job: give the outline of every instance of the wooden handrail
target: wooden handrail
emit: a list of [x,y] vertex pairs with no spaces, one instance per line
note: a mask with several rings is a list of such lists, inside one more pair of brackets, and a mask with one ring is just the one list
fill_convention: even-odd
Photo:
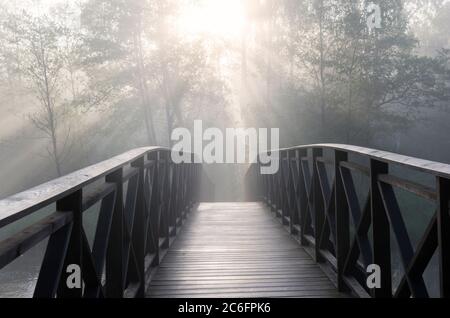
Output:
[[[424,281],[423,274],[437,250],[439,264],[439,289],[441,297],[450,297],[450,165],[357,146],[336,144],[315,144],[269,151],[278,154],[280,170],[272,175],[261,174],[261,165],[257,163],[251,166],[246,176],[252,199],[264,201],[284,224],[288,225],[292,234],[309,251],[316,261],[329,269],[328,273],[337,283],[338,290],[349,292],[361,297],[429,297],[429,291]],[[395,189],[400,189],[434,204],[436,209],[416,248],[412,245]],[[391,231],[399,251],[399,257],[404,274],[399,285],[393,290],[391,263]],[[381,288],[369,288],[366,283],[367,267],[370,263],[381,267]],[[357,173],[368,185],[366,202],[361,205],[358,195],[363,189],[355,184],[354,177]],[[412,175],[418,173],[434,178],[434,186],[422,180],[412,180]],[[402,172],[392,171],[392,167],[402,167]],[[358,260],[361,254],[363,262]],[[354,230],[350,230],[352,223]]]
[[309,145],[302,145],[286,148],[269,150],[268,152],[284,152],[300,150],[317,149],[341,151],[351,154],[363,156],[367,158],[374,159],[391,164],[396,164],[419,170],[417,171],[427,172],[437,176],[441,176],[450,178],[450,165],[448,164],[422,159],[413,157],[375,149],[357,146],[341,144],[313,144]]
[[148,147],[146,148],[140,148],[132,150],[99,163],[87,167],[27,190],[0,200],[0,228],[49,204],[68,194],[75,192],[87,184],[92,182],[106,175],[112,171],[126,165],[150,152],[160,151],[165,152],[170,150],[160,147]]
[[[14,195],[0,201],[0,229],[18,224],[28,216],[44,208],[50,211],[49,216],[33,221],[31,225],[0,242],[0,269],[48,237],[48,242],[34,293],[34,297],[143,297],[151,273],[169,247],[188,213],[198,199],[202,174],[201,165],[194,163],[174,164],[171,159],[171,150],[161,147],[149,147],[136,149]],[[90,247],[83,224],[83,213],[100,202],[94,241]],[[84,288],[72,288],[66,284],[68,265],[75,265],[79,267]]]

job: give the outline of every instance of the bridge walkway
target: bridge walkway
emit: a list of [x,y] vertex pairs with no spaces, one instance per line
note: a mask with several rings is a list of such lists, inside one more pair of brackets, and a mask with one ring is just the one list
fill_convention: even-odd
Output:
[[210,298],[257,297],[292,297],[299,298],[346,297],[340,293],[316,263],[266,208],[263,203],[253,202],[238,202],[236,203],[201,203],[196,210],[191,213],[176,239],[153,276],[147,292],[147,297],[182,298],[206,297]]

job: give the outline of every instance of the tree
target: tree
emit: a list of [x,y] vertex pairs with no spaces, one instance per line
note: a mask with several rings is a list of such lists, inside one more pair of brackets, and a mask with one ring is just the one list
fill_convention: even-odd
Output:
[[150,20],[153,10],[153,3],[149,1],[134,1],[116,0],[112,1],[100,0],[90,0],[84,6],[82,12],[82,25],[86,31],[85,42],[87,49],[84,53],[84,65],[88,70],[91,81],[92,90],[94,94],[100,89],[104,92],[103,97],[114,91],[121,91],[126,95],[134,94],[134,90],[139,95],[143,121],[145,126],[148,144],[157,144],[154,119],[154,110],[152,106],[151,94],[148,85],[148,75],[146,71],[146,47],[148,43],[144,37],[145,28],[144,15]]
[[[272,68],[273,78],[280,78],[282,85],[271,94],[276,98],[275,106],[271,107],[271,114],[276,116],[277,125],[299,127],[303,127],[303,133],[296,131],[293,135],[308,135],[312,138],[309,142],[325,142],[331,140],[344,140],[348,143],[358,143],[369,144],[378,133],[403,129],[414,120],[420,109],[426,106],[433,106],[446,101],[445,92],[445,79],[440,70],[444,69],[442,58],[421,56],[417,55],[418,41],[409,31],[408,14],[404,7],[404,1],[376,1],[382,11],[382,28],[369,31],[367,24],[368,13],[366,9],[367,2],[332,1],[326,0],[284,0],[278,4],[280,8],[272,11],[277,26],[274,40],[278,49],[274,58],[281,67]],[[286,125],[292,118],[297,118],[290,125]],[[291,115],[282,116],[286,112]],[[302,124],[298,124],[299,116]]]
[[[180,6],[180,2],[169,0],[161,1],[89,0],[83,8],[82,19],[87,35],[84,63],[91,80],[91,91],[97,92],[99,86],[110,87],[104,90],[115,91],[116,97],[111,99],[110,105],[125,106],[124,100],[136,101],[135,97],[139,97],[142,112],[140,116],[133,118],[144,118],[148,143],[156,144],[155,126],[160,131],[168,131],[160,140],[170,145],[170,134],[175,125],[183,124],[188,114],[198,106],[189,102],[201,95],[212,95],[219,96],[222,92],[217,90],[213,92],[207,85],[199,88],[199,83],[215,83],[218,79],[214,72],[207,70],[212,68],[208,54],[208,46],[202,41],[186,39],[169,23],[175,18]],[[166,127],[158,127],[159,122],[155,118],[163,120]]]
[[25,84],[35,95],[38,101],[38,110],[29,115],[32,124],[43,133],[44,138],[48,140],[47,153],[55,165],[56,171],[59,177],[62,173],[62,162],[69,152],[70,148],[69,142],[71,131],[64,124],[69,111],[67,102],[64,96],[64,85],[66,77],[64,60],[63,35],[66,31],[64,25],[47,15],[35,17],[24,10],[20,15],[11,13],[4,25],[8,43],[16,49],[14,57],[15,69],[25,80]]

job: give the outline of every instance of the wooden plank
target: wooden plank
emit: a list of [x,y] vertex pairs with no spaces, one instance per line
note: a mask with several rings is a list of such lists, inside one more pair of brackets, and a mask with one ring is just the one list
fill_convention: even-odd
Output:
[[382,174],[378,176],[379,181],[385,183],[412,193],[419,196],[431,201],[435,202],[437,199],[437,195],[435,189],[426,186],[418,183],[387,174]]
[[360,173],[366,176],[370,176],[370,170],[369,168],[359,164],[347,161],[343,161],[339,163],[339,165],[340,167],[345,168],[349,170],[354,171],[358,173]]
[[60,199],[69,195],[79,190],[85,186],[99,179],[144,155],[153,151],[169,151],[168,149],[159,147],[148,147],[134,149],[122,154],[104,161],[82,169],[40,185],[20,193],[11,196],[0,201],[0,228],[55,202]]
[[314,285],[280,286],[270,286],[270,292],[267,286],[257,287],[253,286],[231,287],[218,287],[220,288],[210,286],[204,289],[185,289],[181,290],[167,289],[163,289],[151,290],[150,293],[151,296],[169,295],[187,295],[191,296],[208,293],[208,294],[225,293],[252,293],[261,292],[268,293],[289,292],[310,293],[318,291],[334,291],[324,284]]
[[301,298],[315,298],[319,297],[324,298],[340,298],[345,296],[335,291],[335,289],[331,289],[329,290],[299,291],[270,291],[262,292],[264,291],[256,292],[236,292],[208,293],[203,293],[191,295],[186,293],[182,294],[163,294],[152,297],[159,298],[284,298],[288,297]]
[[30,249],[55,232],[67,224],[72,221],[72,215],[60,212],[54,212],[54,213],[19,232],[13,236],[0,242],[0,269],[2,268]]
[[107,196],[116,189],[116,184],[115,184],[107,182],[101,184],[93,189],[90,189],[87,193],[83,193],[82,211],[84,212],[85,211],[96,204],[100,202],[103,198]]
[[306,145],[283,149],[279,149],[278,152],[298,150],[305,150],[318,148],[325,150],[336,150],[348,152],[350,154],[366,157],[387,163],[408,167],[415,170],[433,174],[433,175],[448,178],[450,178],[450,165],[448,164],[437,162],[411,157],[390,152],[357,146],[340,144],[314,144],[312,145]]
[[201,281],[191,280],[153,280],[152,283],[155,286],[162,286],[167,289],[172,287],[179,288],[195,286],[220,286],[218,285],[227,286],[238,286],[242,285],[253,286],[262,285],[266,286],[271,285],[277,285],[284,286],[297,285],[322,284],[323,281],[328,281],[328,278],[324,276],[318,277],[314,275],[306,277],[300,277],[297,279],[292,279],[291,277],[283,278],[251,278],[231,280],[224,279],[220,280],[220,279]]
[[190,216],[150,282],[147,292],[147,297],[225,297],[229,298],[240,297],[343,297],[315,262],[261,203],[202,203]]

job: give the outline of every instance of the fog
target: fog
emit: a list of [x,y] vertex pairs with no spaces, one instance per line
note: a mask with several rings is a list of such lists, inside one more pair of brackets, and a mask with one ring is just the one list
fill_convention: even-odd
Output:
[[[341,142],[379,148],[445,162],[449,162],[448,140],[448,63],[450,3],[444,0],[375,1],[381,8],[381,28],[371,32],[366,25],[368,2],[312,1],[203,1],[65,0],[29,1],[1,1],[0,20],[0,133],[1,181],[0,196],[4,197],[50,179],[139,146],[152,145],[171,146],[170,133],[176,127],[192,127],[193,120],[200,119],[210,127],[279,127],[282,146],[322,142]],[[206,168],[215,185],[217,199],[240,199],[242,174],[246,167],[216,165]]]
[[[280,147],[329,142],[360,145],[442,162],[450,163],[450,62],[450,0],[440,0],[175,0],[0,0],[0,199],[137,147],[148,146],[172,147],[171,133],[180,126],[193,130],[194,120],[202,120],[204,128],[280,128]],[[244,201],[243,177],[249,164],[210,164],[204,168],[214,187],[214,199],[218,201]],[[38,257],[32,256],[19,265],[11,263],[0,278],[15,286],[15,270],[20,275],[26,273],[33,282],[35,274],[28,272],[30,258],[35,264]],[[21,285],[18,294],[27,295],[28,287]],[[368,9],[372,2],[380,11]]]

